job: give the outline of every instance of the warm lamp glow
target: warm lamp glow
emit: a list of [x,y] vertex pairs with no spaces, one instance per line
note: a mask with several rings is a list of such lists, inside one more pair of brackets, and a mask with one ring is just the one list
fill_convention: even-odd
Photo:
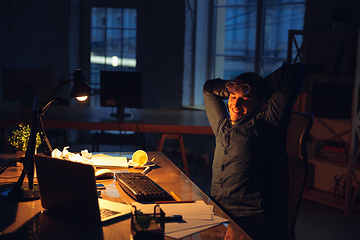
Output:
[[73,77],[74,75],[74,82],[75,84],[72,89],[70,93],[70,97],[72,98],[76,98],[86,96],[91,96],[95,95],[95,92],[85,80],[85,71],[80,69],[78,69],[74,72]]
[[77,97],[75,98],[79,101],[83,101],[87,100],[88,97],[87,96],[83,96],[81,97]]
[[[40,197],[38,187],[34,187],[34,157],[36,146],[36,138],[38,133],[42,133],[40,135],[43,148],[43,154],[51,156],[52,148],[46,134],[42,121],[42,117],[53,102],[58,93],[62,87],[74,82],[74,85],[70,92],[70,98],[76,98],[80,101],[84,101],[88,98],[86,97],[95,95],[95,92],[85,80],[85,71],[78,69],[72,75],[74,79],[67,80],[62,77],[56,87],[50,95],[46,103],[43,107],[38,107],[37,99],[35,97],[33,102],[31,130],[27,150],[24,159],[22,160],[23,166],[23,171],[15,185],[9,190],[1,193],[2,196],[11,200],[12,201],[29,201],[41,198]],[[23,182],[26,175],[28,179],[28,187],[23,187]],[[6,169],[2,169],[3,172]]]

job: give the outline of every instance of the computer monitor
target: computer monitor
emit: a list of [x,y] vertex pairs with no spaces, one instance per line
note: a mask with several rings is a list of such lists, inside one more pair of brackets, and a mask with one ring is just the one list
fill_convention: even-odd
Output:
[[100,71],[100,106],[105,107],[116,107],[117,112],[110,115],[119,118],[123,117],[130,116],[130,114],[125,114],[124,108],[142,108],[142,72],[118,71]]

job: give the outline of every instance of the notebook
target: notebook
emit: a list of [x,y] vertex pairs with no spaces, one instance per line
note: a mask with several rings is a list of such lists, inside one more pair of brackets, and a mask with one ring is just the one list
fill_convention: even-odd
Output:
[[[49,211],[67,215],[67,216],[91,222],[104,222],[116,218],[131,214],[131,206],[121,203],[114,202],[98,198],[95,175],[93,166],[75,162],[50,157],[45,155],[35,154],[35,160],[36,170],[41,202],[43,208]],[[105,215],[101,214],[105,212]]]

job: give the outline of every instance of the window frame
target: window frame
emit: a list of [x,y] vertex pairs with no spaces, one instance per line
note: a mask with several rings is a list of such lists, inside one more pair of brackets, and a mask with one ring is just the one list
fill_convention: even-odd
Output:
[[[89,50],[89,81],[91,85],[97,94],[90,100],[90,106],[100,106],[100,71],[104,70],[111,71],[136,71],[137,67],[138,45],[138,9],[134,7],[112,6],[90,6],[90,16],[89,37],[90,41]],[[124,36],[124,31],[132,30],[136,30],[135,39],[135,60],[134,58],[135,66],[132,68],[123,66],[122,62],[127,59],[124,56],[123,41],[118,42],[121,46],[120,51],[117,56],[119,65],[111,67],[112,66],[108,67],[110,62],[108,58],[107,51],[107,47],[106,43],[108,42],[107,33],[108,29],[116,29],[121,32],[121,36]],[[100,67],[100,70],[97,74],[97,76],[94,76],[92,65],[92,51],[93,53],[92,44],[92,33],[93,29],[103,29],[105,38],[103,40],[105,43],[104,50],[103,63],[103,67]],[[100,28],[92,25],[92,12],[93,8],[105,8],[105,26]],[[109,9],[117,9],[121,10],[121,15],[122,19],[121,22],[121,26],[114,27],[108,25],[107,18],[107,14]],[[135,28],[130,29],[125,27],[123,19],[128,16],[123,14],[127,9],[136,10],[136,19]],[[113,54],[112,59],[114,55]]]
[[[271,6],[278,5],[287,5],[302,4],[305,6],[307,0],[297,0],[290,2],[292,0],[283,0],[287,2],[279,0],[257,0],[257,4],[252,3],[248,4],[237,4],[229,5],[225,4],[226,0],[212,0],[213,13],[212,26],[213,34],[211,38],[211,58],[210,69],[211,69],[209,78],[222,77],[224,67],[218,64],[215,57],[222,56],[222,54],[218,54],[217,50],[219,37],[223,36],[219,32],[220,27],[216,26],[220,24],[218,19],[218,9],[223,8],[225,12],[227,7],[233,7],[256,6],[257,10],[256,29],[256,35],[254,63],[254,68],[248,71],[253,71],[263,76],[263,63],[265,59],[269,59],[269,57],[264,56],[264,40],[266,21],[265,23],[266,12],[267,8]],[[227,56],[229,55],[223,54],[223,56]],[[283,60],[286,61],[286,56]],[[304,11],[304,17],[305,15],[305,9]]]

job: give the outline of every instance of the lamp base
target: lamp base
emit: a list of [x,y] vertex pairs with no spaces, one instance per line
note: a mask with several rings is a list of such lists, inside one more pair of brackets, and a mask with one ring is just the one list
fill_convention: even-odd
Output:
[[117,104],[116,109],[116,113],[111,113],[110,116],[115,117],[119,119],[120,119],[131,116],[131,114],[127,113],[125,113],[125,108],[124,104],[118,103]]
[[38,199],[40,198],[39,189],[38,185],[34,185],[33,188],[33,189],[26,188],[22,188],[18,189],[13,188],[9,190],[2,192],[1,195],[3,198],[10,201],[19,202],[33,201]]

